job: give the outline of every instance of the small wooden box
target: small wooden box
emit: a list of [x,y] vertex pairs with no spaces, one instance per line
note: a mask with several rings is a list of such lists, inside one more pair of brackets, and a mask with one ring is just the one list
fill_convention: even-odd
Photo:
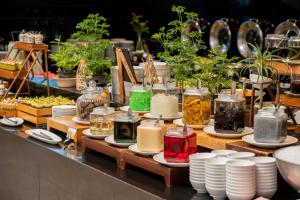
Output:
[[47,118],[52,116],[52,108],[37,108],[24,104],[19,103],[17,106],[17,116],[23,118],[23,119],[39,126],[47,123]]

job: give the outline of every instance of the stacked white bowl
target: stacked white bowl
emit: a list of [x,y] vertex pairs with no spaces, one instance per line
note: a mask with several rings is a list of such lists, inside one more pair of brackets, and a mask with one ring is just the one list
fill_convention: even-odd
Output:
[[277,187],[277,174],[276,159],[272,157],[254,157],[250,159],[251,161],[255,162],[256,166],[256,179],[257,177],[256,188],[257,196],[262,196],[266,198],[270,198],[270,200],[275,193],[276,193]]
[[226,173],[225,169],[226,163],[231,159],[229,159],[225,157],[215,157],[217,158],[206,159],[205,164],[205,186],[207,191],[210,195],[212,197],[217,200],[222,200],[226,198]]
[[230,153],[227,157],[231,159],[249,159],[255,156],[255,154],[250,152],[237,152],[233,153]]
[[225,157],[229,155],[230,154],[238,152],[233,150],[219,149],[214,149],[216,150],[212,150],[211,152],[216,154],[218,158],[219,157],[223,157],[221,156]]
[[191,184],[195,190],[197,190],[198,193],[206,193],[205,182],[205,160],[208,159],[216,157],[216,154],[212,153],[195,153],[197,154],[192,154],[189,158],[190,163],[189,168],[189,176]]
[[232,200],[248,200],[253,199],[256,193],[256,172],[255,163],[251,161],[247,160],[240,159],[236,159],[234,160],[228,161],[226,165],[226,193],[229,199]]

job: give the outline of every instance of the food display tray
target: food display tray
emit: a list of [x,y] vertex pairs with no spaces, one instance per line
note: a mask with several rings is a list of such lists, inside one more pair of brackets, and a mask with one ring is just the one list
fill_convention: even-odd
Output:
[[165,166],[158,163],[154,161],[152,157],[146,157],[137,155],[126,148],[116,147],[106,143],[104,140],[97,140],[93,139],[83,136],[82,144],[84,148],[84,151],[92,150],[116,159],[117,166],[126,172],[126,168],[133,166],[144,170],[149,172],[160,176],[164,179],[166,186],[171,187],[169,186],[184,184],[188,183],[189,178],[188,173],[189,175],[189,168],[187,167],[183,168],[178,166],[178,168]]
[[52,109],[50,108],[37,108],[24,104],[19,103],[17,106],[17,116],[22,118],[26,121],[30,122],[36,125],[37,127],[47,123],[47,118],[52,116]]

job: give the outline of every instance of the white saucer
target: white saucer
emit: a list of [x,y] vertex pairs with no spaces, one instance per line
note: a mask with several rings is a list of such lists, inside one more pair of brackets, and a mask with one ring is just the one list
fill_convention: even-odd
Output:
[[90,122],[88,121],[81,120],[81,119],[77,117],[73,117],[72,120],[73,121],[78,124],[85,125],[90,125]]
[[165,165],[171,167],[188,167],[189,165],[189,163],[173,163],[167,162],[164,158],[164,154],[162,151],[161,153],[154,155],[153,158],[155,161],[163,165]]
[[159,152],[145,152],[141,151],[137,148],[137,144],[132,144],[134,145],[130,145],[128,148],[129,150],[137,154],[144,156],[152,156],[158,153]]
[[105,139],[103,138],[110,136],[108,135],[94,135],[90,133],[90,129],[87,129],[83,130],[82,134],[90,138],[97,139]]
[[242,140],[247,143],[252,145],[255,146],[263,148],[272,148],[283,147],[288,146],[294,144],[298,142],[298,139],[294,137],[290,136],[286,136],[288,137],[281,143],[259,143],[254,140],[254,134],[250,134],[252,135],[249,135],[242,137]]
[[[162,117],[161,119],[164,120],[169,121],[177,119],[182,117],[182,113],[180,112],[179,112],[177,117],[169,118]],[[142,116],[149,119],[156,119],[159,117],[155,116],[154,116],[150,113],[146,113]]]
[[233,133],[225,133],[215,132],[214,127],[215,126],[208,126],[204,128],[203,131],[210,135],[211,135],[222,138],[239,138],[246,135],[252,134],[254,130],[252,129],[253,128],[245,127],[244,131],[243,131],[240,133],[235,134]]
[[[212,118],[207,125],[186,125],[189,127],[195,129],[202,129],[208,126],[213,124],[214,120]],[[173,123],[178,126],[183,127],[184,125],[182,121],[182,118],[174,120],[173,119]]]
[[[120,107],[120,110],[124,112],[128,112],[129,106],[124,106]],[[134,113],[139,113],[142,114],[150,112],[148,111],[131,111]]]
[[[17,117],[9,117],[11,118],[6,119],[4,118],[0,119],[0,123],[2,123],[4,125],[9,126],[13,126],[13,127],[22,125],[24,122],[25,121],[21,118]],[[9,121],[11,120],[15,121],[16,121],[16,123]],[[7,119],[11,119],[9,120]]]
[[[40,129],[29,129],[31,130],[26,130],[25,133],[30,136],[34,138],[44,142],[46,143],[53,144],[57,144],[61,142],[63,140],[60,137],[53,133],[46,130]],[[41,133],[47,137],[48,137],[52,139],[47,139],[41,135]],[[39,136],[40,135],[42,136]]]
[[118,143],[114,140],[114,136],[113,135],[109,135],[111,136],[105,137],[104,141],[105,139],[105,143],[106,142],[112,145],[119,147],[128,147],[133,144],[135,143]]

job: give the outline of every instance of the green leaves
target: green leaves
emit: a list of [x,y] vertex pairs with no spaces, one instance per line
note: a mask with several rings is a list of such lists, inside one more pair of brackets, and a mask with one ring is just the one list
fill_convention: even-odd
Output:
[[[176,19],[168,23],[168,27],[160,27],[159,32],[152,35],[152,38],[158,40],[164,48],[164,51],[159,53],[158,56],[161,59],[167,62],[171,67],[171,71],[173,76],[178,80],[183,80],[191,77],[193,73],[193,61],[197,54],[198,48],[196,47],[204,48],[200,33],[196,31],[186,33],[189,39],[184,41],[181,37],[181,35],[186,28],[188,19],[195,19],[199,16],[195,13],[187,12],[184,6],[176,6],[172,5],[172,12],[174,12],[178,15],[178,19]],[[193,44],[197,43],[197,47]]]
[[148,33],[149,31],[148,25],[148,21],[142,21],[140,20],[144,17],[141,15],[137,15],[134,13],[132,13],[133,17],[132,15],[131,25],[133,26],[134,30],[137,34],[138,35],[142,35],[144,33]]
[[56,62],[56,66],[58,67],[58,72],[72,72],[76,66],[78,66],[80,58],[78,54],[78,49],[76,45],[68,42],[61,42],[60,39],[55,39],[55,41],[51,43],[53,43],[59,45],[59,46],[58,50],[56,54],[50,54],[49,57],[52,60]]

